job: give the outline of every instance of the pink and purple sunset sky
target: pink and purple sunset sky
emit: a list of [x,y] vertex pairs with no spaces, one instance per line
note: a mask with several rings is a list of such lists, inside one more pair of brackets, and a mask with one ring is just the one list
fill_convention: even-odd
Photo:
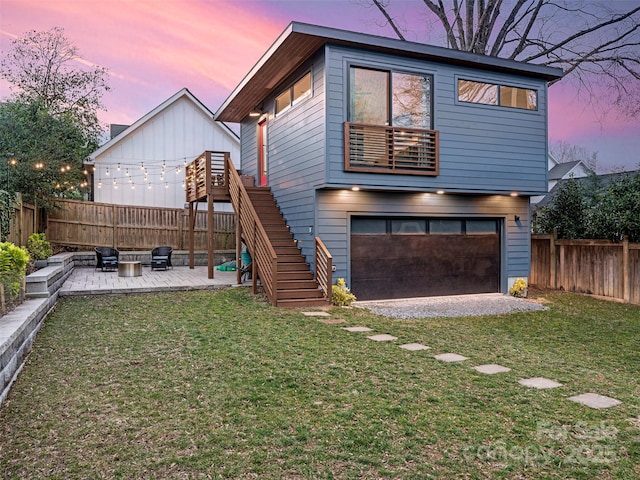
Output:
[[[214,112],[276,38],[292,20],[396,38],[390,27],[386,26],[380,13],[373,8],[367,8],[362,0],[0,0],[0,50],[4,55],[13,39],[31,30],[43,31],[62,26],[69,40],[80,49],[82,61],[109,69],[111,90],[103,98],[107,109],[98,116],[103,123],[131,124],[185,86]],[[567,84],[561,82],[550,87],[549,142],[563,141],[598,153],[598,172],[640,169],[640,119],[631,120],[609,115],[604,122],[599,120],[587,104],[579,100]],[[409,40],[424,42],[425,9],[421,2],[414,0],[394,0],[393,14],[403,19],[411,30],[406,34]],[[0,83],[0,99],[10,94],[7,83]],[[638,1],[618,0],[622,3],[638,5]]]

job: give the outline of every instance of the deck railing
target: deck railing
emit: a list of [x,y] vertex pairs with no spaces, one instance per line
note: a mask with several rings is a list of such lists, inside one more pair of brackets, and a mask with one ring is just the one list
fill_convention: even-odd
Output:
[[331,298],[332,278],[333,265],[332,264],[332,256],[325,245],[319,237],[315,237],[315,254],[316,276],[316,280],[324,294],[325,298]]
[[439,131],[398,127],[351,123],[347,122],[344,126],[345,146],[345,170],[358,172],[421,175],[439,175]]
[[187,202],[197,201],[206,197],[207,194],[212,193],[215,187],[225,187],[225,162],[230,156],[229,152],[206,151],[186,166],[185,179],[186,198]]
[[228,156],[225,161],[224,178],[228,183],[231,200],[236,212],[239,231],[238,237],[243,239],[252,256],[252,269],[253,292],[257,294],[257,277],[259,276],[264,290],[272,305],[277,306],[278,297],[277,286],[278,279],[277,256],[267,234],[261,224],[258,216],[251,202],[247,191],[241,179],[230,158]]

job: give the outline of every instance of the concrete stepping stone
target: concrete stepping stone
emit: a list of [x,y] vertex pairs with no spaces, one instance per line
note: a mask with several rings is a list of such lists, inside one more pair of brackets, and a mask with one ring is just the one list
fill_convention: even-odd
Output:
[[377,335],[366,337],[371,340],[380,342],[383,341],[391,341],[398,340],[396,339],[398,338],[388,334],[381,334]]
[[343,331],[344,330],[351,332],[368,332],[373,331],[372,329],[367,327],[361,326],[356,326],[352,327],[343,327]]
[[546,378],[542,377],[533,377],[535,378],[522,379],[517,382],[524,386],[540,389],[545,389],[556,388],[562,386],[562,384]]
[[415,351],[426,350],[430,348],[431,347],[422,344],[416,343],[412,343],[408,344],[400,345],[400,349],[401,348],[411,351]]
[[599,409],[613,407],[621,404],[622,402],[616,399],[594,393],[585,393],[577,396],[569,397],[569,400],[588,406],[595,409]]
[[347,321],[343,319],[333,319],[319,318],[318,321],[325,324],[339,324],[344,323]]
[[453,353],[447,353],[443,354],[435,355],[434,358],[438,360],[450,363],[453,362],[459,362],[463,361],[468,360],[468,357],[464,357],[464,356]]
[[314,316],[322,317],[326,317],[330,316],[330,314],[326,312],[320,311],[312,311],[308,312],[303,312],[301,313],[305,316],[313,317]]
[[510,368],[495,364],[486,364],[483,365],[472,367],[477,371],[484,374],[494,374],[508,372],[511,370]]

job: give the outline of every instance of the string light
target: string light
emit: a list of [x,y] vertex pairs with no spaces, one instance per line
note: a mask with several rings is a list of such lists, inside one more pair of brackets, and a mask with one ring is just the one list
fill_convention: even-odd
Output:
[[117,165],[117,170],[120,171],[121,169],[121,165],[119,162]]
[[102,187],[102,183],[101,179],[99,179],[98,184],[99,185],[97,185],[100,190]]
[[107,172],[105,172],[108,177],[110,173],[109,170],[109,169],[107,166],[106,171]]

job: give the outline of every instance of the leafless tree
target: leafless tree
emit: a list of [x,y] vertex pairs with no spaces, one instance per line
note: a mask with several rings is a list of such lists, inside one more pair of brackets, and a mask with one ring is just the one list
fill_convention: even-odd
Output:
[[[602,114],[614,109],[627,116],[636,117],[640,115],[640,6],[637,1],[539,0],[415,0],[425,10],[425,32],[430,43],[446,45],[450,48],[486,55],[563,68],[566,80],[574,83],[580,95],[585,96],[595,110]],[[366,0],[369,6],[375,6],[400,39],[406,40],[407,26],[395,9],[394,0]]]
[[53,117],[68,116],[85,131],[96,134],[101,130],[97,117],[97,110],[104,108],[101,99],[102,95],[109,90],[107,79],[108,73],[106,69],[92,64],[82,59],[79,55],[78,49],[68,40],[61,28],[55,27],[45,32],[31,31],[13,41],[11,47],[3,57],[0,63],[0,75],[10,83],[13,94],[12,100],[27,104],[39,103]]
[[550,151],[556,160],[561,163],[577,161],[581,161],[590,169],[595,172],[597,171],[598,152],[589,150],[583,146],[574,145],[564,141],[557,141],[550,145]]

